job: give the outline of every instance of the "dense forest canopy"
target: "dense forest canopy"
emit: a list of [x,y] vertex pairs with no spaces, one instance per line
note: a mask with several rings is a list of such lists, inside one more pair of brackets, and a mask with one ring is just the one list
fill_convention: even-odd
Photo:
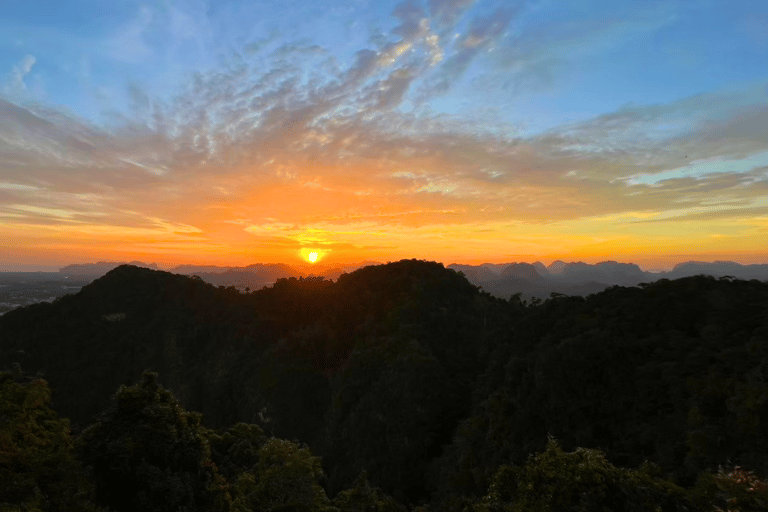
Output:
[[[437,510],[642,510],[709,510],[716,506],[757,510],[768,503],[760,478],[768,473],[768,282],[697,276],[627,287],[615,286],[584,298],[561,295],[530,301],[492,297],[454,271],[432,262],[405,260],[358,269],[335,280],[292,278],[246,293],[190,277],[126,265],[116,268],[73,295],[11,311],[0,319],[0,363],[7,368],[2,378],[2,456],[27,480],[17,493],[1,489],[0,502],[58,510],[42,493],[79,506],[121,510],[121,505],[160,510],[396,510],[422,505]],[[46,455],[13,436],[37,428],[59,451]],[[136,501],[120,497],[119,484],[129,481]],[[557,499],[546,488],[563,489]]]

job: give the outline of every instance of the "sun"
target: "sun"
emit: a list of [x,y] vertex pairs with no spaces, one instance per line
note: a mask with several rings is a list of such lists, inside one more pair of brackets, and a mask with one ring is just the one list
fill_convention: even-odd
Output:
[[322,250],[317,248],[305,247],[300,249],[299,255],[302,260],[309,263],[314,264],[323,260],[327,256],[327,251]]

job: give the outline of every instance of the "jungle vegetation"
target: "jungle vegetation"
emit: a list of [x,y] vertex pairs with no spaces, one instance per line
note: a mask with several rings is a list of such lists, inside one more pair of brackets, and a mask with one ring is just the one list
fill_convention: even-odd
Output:
[[0,318],[0,494],[0,510],[142,510],[515,511],[766,510],[768,500],[768,282],[697,276],[610,289],[582,298],[554,294],[547,300],[498,299],[472,285],[459,273],[432,262],[405,260],[356,270],[335,280],[283,278],[270,287],[244,293],[195,278],[126,265],[116,268],[73,295],[11,311]]

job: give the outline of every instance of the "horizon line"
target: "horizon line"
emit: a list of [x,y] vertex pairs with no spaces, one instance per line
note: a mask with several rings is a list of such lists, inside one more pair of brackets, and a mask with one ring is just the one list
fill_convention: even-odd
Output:
[[[33,269],[17,268],[0,268],[0,273],[58,273],[63,269],[69,266],[78,265],[86,266],[90,265],[111,264],[119,265],[139,263],[148,267],[154,265],[156,270],[169,272],[176,268],[185,266],[212,267],[226,269],[242,269],[252,265],[285,265],[292,268],[303,270],[307,268],[317,267],[325,269],[331,269],[355,266],[359,267],[386,264],[406,260],[432,261],[441,264],[446,268],[452,265],[463,265],[475,267],[486,265],[509,265],[517,263],[524,263],[531,264],[540,263],[548,268],[554,263],[559,261],[567,264],[582,263],[593,265],[610,262],[621,264],[630,264],[637,265],[643,272],[654,273],[668,272],[678,265],[691,262],[707,264],[724,263],[733,263],[744,266],[753,265],[766,265],[768,261],[761,263],[742,263],[734,259],[725,260],[721,259],[693,259],[681,260],[671,265],[650,265],[646,267],[632,261],[622,261],[607,259],[592,263],[582,260],[569,260],[558,258],[544,258],[533,261],[512,261],[473,263],[452,262],[450,263],[422,258],[402,258],[385,262],[369,261],[336,263],[308,262],[295,263],[279,262],[253,262],[246,265],[227,265],[207,263],[182,263],[168,264],[136,260],[126,261],[104,260],[92,262],[69,263],[62,266],[54,265],[37,265]],[[552,260],[548,265],[542,260]]]

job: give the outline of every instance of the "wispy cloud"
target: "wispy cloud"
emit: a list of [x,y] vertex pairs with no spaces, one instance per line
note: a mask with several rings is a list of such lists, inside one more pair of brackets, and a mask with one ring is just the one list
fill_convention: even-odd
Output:
[[5,93],[11,96],[20,94],[27,90],[27,86],[24,80],[26,76],[30,73],[37,60],[34,55],[26,55],[23,60],[14,66],[9,76],[7,84],[4,88]]
[[[506,3],[499,9],[464,0],[432,0],[426,4],[405,1],[391,11],[395,27],[375,44],[361,45],[344,66],[331,49],[311,40],[265,41],[256,49],[249,37],[210,70],[190,73],[173,94],[158,94],[146,80],[136,79],[125,85],[126,108],[102,122],[87,120],[61,109],[32,102],[0,100],[0,221],[5,229],[37,225],[71,234],[77,225],[79,237],[126,234],[127,246],[146,251],[149,237],[181,251],[185,242],[196,251],[244,253],[254,246],[291,251],[314,243],[336,252],[363,247],[415,247],[420,243],[436,252],[463,238],[485,251],[514,231],[521,246],[537,248],[528,229],[573,230],[576,223],[600,225],[626,215],[648,215],[646,223],[733,218],[728,211],[759,218],[768,192],[767,163],[759,159],[768,154],[768,100],[765,79],[653,104],[627,103],[623,107],[525,136],[489,120],[470,123],[462,115],[441,113],[429,107],[436,98],[449,98],[453,87],[477,65],[518,81],[557,73],[558,62],[593,56],[674,23],[677,12],[660,4],[623,19],[554,21],[538,35],[526,19],[528,2]],[[111,56],[130,65],[193,49],[209,51],[213,29],[207,13],[173,8],[164,14],[147,6],[109,37]],[[12,69],[10,83],[22,84],[36,61],[31,55]],[[720,172],[707,167],[708,163],[733,161],[734,169]],[[173,43],[151,44],[157,31],[170,33]],[[446,26],[458,37],[445,38]],[[171,24],[158,28],[159,17]]]
[[556,79],[564,79],[574,72],[578,72],[578,67],[592,66],[599,61],[600,54],[617,49],[629,44],[637,44],[645,37],[651,36],[661,29],[674,23],[677,18],[675,3],[657,2],[643,5],[640,9],[622,16],[606,14],[602,8],[596,6],[592,17],[584,19],[565,19],[533,24],[503,39],[492,57],[510,74],[507,80],[514,92],[552,86]]
[[430,78],[426,87],[422,92],[422,98],[444,93],[463,75],[477,56],[499,41],[502,37],[512,19],[521,13],[527,2],[520,0],[501,7],[486,15],[476,17],[470,21],[467,32],[459,37],[453,46],[454,50],[450,57],[442,64],[436,75]]
[[153,11],[147,6],[142,6],[139,11],[138,17],[122,28],[107,41],[105,47],[111,57],[121,61],[133,64],[145,63],[149,60],[154,57],[154,52],[151,46],[146,42],[146,33],[152,24],[154,17]]
[[433,19],[440,23],[448,25],[453,25],[466,9],[470,7],[476,0],[429,0],[429,8]]

